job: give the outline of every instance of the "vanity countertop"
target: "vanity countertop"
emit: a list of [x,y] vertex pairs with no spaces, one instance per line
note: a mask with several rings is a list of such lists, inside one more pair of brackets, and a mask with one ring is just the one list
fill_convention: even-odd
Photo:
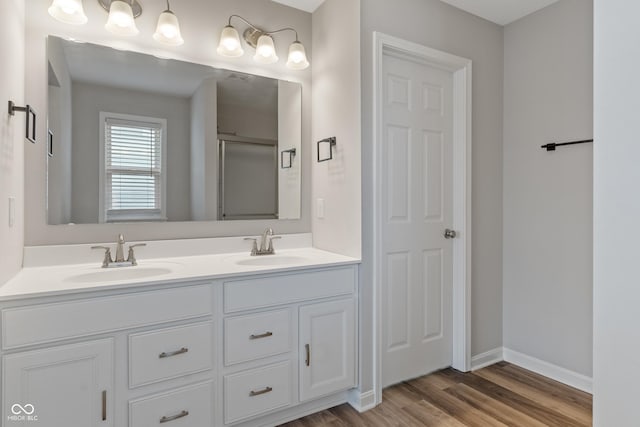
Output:
[[[119,289],[152,285],[159,285],[178,282],[202,281],[267,273],[292,272],[304,269],[356,264],[361,260],[309,247],[281,250],[275,255],[250,257],[248,252],[147,259],[138,260],[138,266],[102,269],[100,263],[29,267],[24,268],[12,279],[0,287],[0,301],[4,301],[27,298]],[[102,274],[107,280],[102,280]]]

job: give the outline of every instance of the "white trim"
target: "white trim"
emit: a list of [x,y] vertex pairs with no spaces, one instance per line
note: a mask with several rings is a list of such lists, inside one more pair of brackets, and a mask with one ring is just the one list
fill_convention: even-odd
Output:
[[374,364],[376,368],[374,376],[374,387],[377,403],[381,403],[382,393],[382,358],[381,315],[382,311],[381,286],[381,243],[382,225],[380,214],[382,210],[380,196],[382,183],[378,172],[382,169],[381,157],[382,113],[381,103],[382,91],[382,66],[384,52],[396,52],[416,58],[452,72],[454,83],[454,132],[453,136],[454,150],[454,220],[453,226],[461,238],[454,240],[453,255],[454,268],[453,281],[453,355],[452,366],[459,371],[468,372],[471,367],[471,326],[470,322],[471,284],[471,192],[472,87],[472,64],[470,60],[456,56],[378,32],[373,32],[374,61],[373,78],[373,125],[373,175],[374,185],[373,200],[374,204],[373,215],[374,226],[373,241],[374,263],[373,279],[374,287]]
[[592,385],[593,381],[591,377],[586,376],[567,369],[533,357],[528,355],[504,348],[503,353],[504,360],[520,367],[544,376],[562,383],[591,394],[593,389]]
[[370,390],[363,393],[356,389],[349,391],[349,398],[348,402],[350,406],[351,406],[360,413],[362,413],[374,408],[377,403],[376,397],[375,390]]
[[477,355],[473,356],[471,360],[471,370],[474,371],[487,367],[499,362],[503,361],[503,348],[499,347]]

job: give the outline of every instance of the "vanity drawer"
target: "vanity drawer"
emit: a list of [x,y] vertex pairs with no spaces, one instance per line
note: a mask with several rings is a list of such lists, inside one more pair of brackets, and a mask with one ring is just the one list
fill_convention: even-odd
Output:
[[2,310],[2,341],[4,349],[8,349],[72,338],[81,337],[108,332],[212,315],[213,311],[213,302],[211,286],[206,285],[159,290],[59,303],[27,306]]
[[226,366],[284,353],[290,351],[292,335],[292,313],[289,309],[228,318],[224,319],[225,364]]
[[129,427],[156,427],[161,424],[173,427],[213,426],[213,414],[214,400],[212,383],[209,382],[180,389],[167,393],[129,402]]
[[269,411],[288,406],[292,403],[291,388],[291,368],[289,361],[231,375],[224,376],[224,417],[227,424],[258,415]]
[[207,322],[129,335],[129,387],[133,388],[152,383],[170,379],[185,375],[212,369],[213,353],[213,326],[211,322]]
[[311,272],[303,272],[284,275],[279,275],[242,280],[224,282],[224,309],[227,313],[291,303],[319,298],[352,294],[355,290],[356,280],[356,269],[351,266],[332,269]]

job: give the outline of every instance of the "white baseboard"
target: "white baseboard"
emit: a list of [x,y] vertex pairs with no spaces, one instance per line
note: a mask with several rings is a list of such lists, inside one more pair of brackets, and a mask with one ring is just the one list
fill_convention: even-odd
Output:
[[503,359],[508,362],[570,386],[588,393],[592,395],[592,378],[586,376],[539,359],[505,348],[503,348]]
[[471,364],[471,371],[475,371],[502,361],[503,361],[503,348],[499,347],[480,354],[472,357]]
[[374,390],[370,390],[366,392],[362,393],[358,390],[351,390],[349,393],[349,399],[348,403],[355,409],[360,413],[368,411],[376,406],[376,395]]

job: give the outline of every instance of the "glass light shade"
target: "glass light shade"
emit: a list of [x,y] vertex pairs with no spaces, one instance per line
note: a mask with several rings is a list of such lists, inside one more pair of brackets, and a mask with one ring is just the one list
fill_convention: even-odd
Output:
[[139,31],[136,26],[132,9],[129,3],[121,0],[115,0],[111,3],[108,20],[105,26],[107,30],[116,35],[129,36],[137,35]]
[[48,8],[48,13],[57,20],[67,24],[79,25],[84,24],[88,21],[88,19],[84,12],[83,7],[82,0],[53,0],[52,5]]
[[289,50],[288,60],[286,66],[291,69],[296,70],[303,70],[309,67],[309,63],[306,56],[306,52],[304,46],[299,41],[295,41],[290,45]]
[[153,35],[154,40],[167,45],[174,46],[182,45],[184,41],[181,35],[178,19],[176,15],[169,10],[165,10],[159,17],[157,25],[156,31]]
[[278,58],[276,54],[274,43],[272,37],[268,35],[262,35],[258,40],[256,51],[254,56],[254,60],[260,63],[267,64],[271,64],[277,62]]
[[243,55],[244,51],[242,48],[238,32],[233,26],[227,25],[223,30],[220,39],[219,45],[217,49],[217,53],[223,56],[228,57],[239,57]]

